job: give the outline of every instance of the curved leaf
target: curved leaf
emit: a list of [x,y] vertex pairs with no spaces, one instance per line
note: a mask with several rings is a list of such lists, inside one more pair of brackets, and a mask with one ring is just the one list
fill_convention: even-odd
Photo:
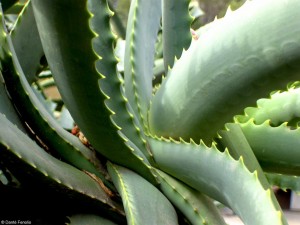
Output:
[[[240,115],[235,117],[236,122],[241,123],[246,122],[252,118],[255,124],[261,124],[270,119],[270,122],[273,126],[277,126],[284,122],[293,122],[293,119],[296,119],[296,122],[300,116],[299,110],[300,104],[300,88],[291,88],[287,91],[281,92],[277,92],[272,94],[269,99],[264,98],[257,101],[257,107],[249,107],[245,109],[245,115]],[[290,124],[294,126],[296,124]]]
[[211,199],[181,182],[161,171],[156,170],[158,179],[160,182],[160,188],[163,193],[186,217],[192,224],[196,225],[204,225],[209,224],[220,225],[224,225],[226,224],[215,205],[214,204]]
[[225,125],[225,130],[222,130],[219,132],[220,136],[220,142],[222,143],[223,147],[227,149],[232,157],[236,160],[237,160],[241,157],[243,158],[244,162],[244,163],[250,172],[252,172],[256,171],[257,175],[258,178],[265,189],[270,188],[270,186],[260,165],[243,132],[240,126],[237,124],[230,123]]
[[133,109],[135,114],[139,119],[141,124],[147,127],[147,114],[151,96],[152,96],[152,82],[154,61],[155,49],[155,43],[157,39],[157,34],[160,27],[161,11],[161,0],[143,1],[145,0],[133,0],[131,3],[127,27],[126,45],[125,54],[125,63],[124,67],[125,71],[125,92],[130,104]]
[[1,126],[0,133],[0,155],[3,160],[4,165],[17,177],[17,179],[26,183],[36,183],[39,187],[47,189],[48,188],[57,193],[62,193],[80,201],[86,205],[90,204],[99,209],[99,213],[116,220],[122,222],[124,218],[122,216],[122,209],[117,204],[113,202],[99,184],[99,183],[83,172],[53,157],[47,153],[6,119],[3,115],[0,114],[0,122]]
[[281,211],[274,202],[271,195],[271,189],[265,190],[257,176],[257,171],[251,173],[244,164],[242,156],[237,162],[230,156],[228,151],[221,152],[214,147],[208,148],[202,143],[199,145],[192,143],[165,141],[161,140],[151,139],[150,143],[153,154],[158,167],[163,171],[175,177],[201,192],[232,208],[234,212],[238,214],[245,224],[265,225],[266,224],[287,224],[287,223]]
[[28,1],[19,15],[17,20],[11,32],[10,32],[15,51],[23,71],[27,78],[30,84],[37,79],[36,77],[38,69],[40,68],[40,61],[44,53],[39,35],[37,28],[36,23],[33,12],[32,5],[30,1]]
[[114,4],[113,6],[112,1],[108,1],[109,8],[114,12],[114,14],[112,18],[112,21],[113,27],[118,35],[119,36],[124,40],[125,40],[126,36],[126,29],[123,24],[122,18],[121,17],[115,9],[114,8]]
[[[37,25],[48,62],[63,100],[75,121],[94,148],[112,161],[122,165],[125,165],[141,174],[146,178],[154,183],[156,182],[148,166],[146,157],[138,148],[128,147],[128,138],[123,134],[121,128],[112,117],[126,116],[127,120],[122,120],[129,124],[139,136],[139,130],[134,127],[133,122],[133,118],[127,106],[127,101],[121,93],[122,86],[116,71],[116,66],[117,62],[113,51],[114,37],[111,32],[109,22],[111,14],[107,6],[106,1],[86,0],[54,0],[50,2],[46,0],[33,0],[34,13],[37,21]],[[113,97],[117,98],[118,102],[113,101],[109,104],[115,104],[122,109],[123,114],[117,114],[114,109],[107,108],[107,100]],[[110,80],[105,82],[106,78]],[[102,32],[98,32],[100,28]],[[99,86],[100,81],[101,91]]]
[[[4,114],[9,120],[17,126],[21,130],[25,133],[26,133],[26,130],[23,123],[18,114],[18,113],[14,107],[14,106],[10,99],[4,84],[1,81],[0,84],[0,113]],[[0,80],[2,79],[1,77]],[[2,76],[1,74],[0,76]],[[4,80],[3,81],[4,83]]]
[[98,170],[99,162],[93,152],[82,144],[75,136],[63,129],[42,104],[29,85],[16,56],[10,37],[7,35],[7,44],[10,50],[6,53],[5,57],[1,57],[2,71],[7,88],[13,100],[15,105],[22,116],[27,123],[39,138],[50,148],[59,153],[62,158],[77,167],[91,172],[99,176],[108,185],[110,184],[105,181],[103,174]]
[[163,41],[163,51],[165,71],[168,71],[168,67],[173,67],[174,62],[175,58],[179,59],[184,49],[188,49],[190,45],[192,40],[192,36],[190,30],[193,18],[189,15],[189,6],[190,0],[175,1],[173,0],[163,0],[163,15],[162,19]]
[[262,0],[260,1],[249,1],[240,8],[224,18],[216,21],[210,27],[198,40],[193,42],[190,47],[175,64],[153,99],[150,107],[149,118],[149,125],[151,133],[158,136],[171,137],[177,139],[182,138],[186,140],[193,139],[197,142],[201,139],[208,143],[215,137],[218,130],[222,128],[225,123],[232,121],[234,115],[241,113],[244,108],[255,103],[257,99],[266,96],[273,90],[284,88],[290,82],[299,79],[300,69],[300,15],[298,10],[300,2],[296,0],[278,1]]
[[108,168],[109,173],[116,187],[122,198],[125,209],[128,225],[143,225],[164,224],[168,224],[173,225],[178,224],[177,220],[177,216],[175,211],[173,207],[166,197],[157,189],[153,185],[137,174],[125,168],[109,163]]
[[296,193],[300,193],[300,177],[298,176],[285,175],[281,174],[270,173],[266,173],[266,176],[270,184],[278,187],[282,189],[282,190],[286,190],[289,189],[296,192]]
[[283,124],[278,127],[271,127],[268,120],[262,124],[258,125],[254,124],[252,120],[245,123],[240,124],[241,127],[252,149],[260,164],[264,171],[276,173],[288,174],[293,175],[300,175],[300,164],[299,160],[300,154],[299,148],[300,142],[300,132],[299,128],[295,130],[291,130],[286,123]]

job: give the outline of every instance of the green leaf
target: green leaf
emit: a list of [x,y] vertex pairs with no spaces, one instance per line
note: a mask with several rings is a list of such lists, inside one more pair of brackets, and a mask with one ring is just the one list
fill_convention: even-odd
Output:
[[190,30],[191,24],[193,19],[189,13],[189,6],[190,0],[175,1],[173,0],[163,0],[163,15],[162,19],[163,41],[163,51],[165,71],[168,71],[168,67],[173,67],[174,62],[175,58],[179,59],[184,49],[188,49],[191,43],[192,37]]
[[123,167],[118,166],[108,162],[108,170],[111,177],[116,187],[122,198],[125,209],[127,221],[129,225],[142,225],[165,224],[178,224],[177,220],[177,216],[175,211],[173,207],[166,197],[157,189],[153,185],[137,174]]
[[[124,81],[120,74],[116,71],[117,60],[114,54],[115,50],[111,47],[115,44],[115,40],[110,30],[110,26],[107,26],[107,14],[100,14],[98,9],[102,7],[100,1],[93,1],[95,0],[89,2],[88,8],[94,16],[91,21],[91,29],[98,34],[102,34],[102,38],[93,39],[93,45],[94,49],[98,55],[103,56],[102,59],[97,61],[96,66],[97,71],[104,77],[99,81],[102,94],[108,99],[105,100],[105,104],[111,114],[112,112],[111,118],[112,122],[116,125],[115,130],[117,129],[121,136],[129,147],[134,150],[133,153],[140,157],[147,163],[152,160],[147,148],[145,137],[142,131],[142,128],[134,114],[131,106],[125,96],[124,89]],[[133,154],[128,149],[124,149],[124,144],[118,148],[126,150],[129,154]],[[107,127],[101,127],[106,134],[107,132]],[[111,152],[111,149],[107,150]]]
[[64,105],[62,108],[59,116],[58,121],[64,129],[70,130],[74,127],[74,123],[73,119],[70,114],[66,107]]
[[[10,99],[4,84],[4,80],[0,82],[0,113],[4,114],[9,120],[17,126],[21,130],[25,133],[26,133],[26,131],[25,127],[16,110],[15,109],[13,104]],[[0,75],[0,80],[2,79],[2,75]]]
[[20,13],[11,33],[11,36],[15,51],[23,71],[27,78],[30,84],[37,79],[36,74],[40,66],[40,61],[44,53],[41,42],[38,32],[33,12],[32,5],[30,1],[24,6],[24,7],[21,13]]
[[82,202],[86,206],[90,204],[99,209],[99,213],[116,220],[122,222],[124,218],[122,216],[122,209],[117,204],[113,202],[101,187],[98,182],[85,173],[68,164],[61,161],[48,154],[29,138],[25,135],[15,126],[8,121],[4,116],[0,114],[0,122],[1,126],[0,133],[0,154],[1,160],[4,164],[18,179],[24,183],[31,184],[33,183],[42,189],[49,190],[49,189],[58,194],[60,193]]
[[277,126],[284,122],[288,122],[291,125],[295,127],[298,125],[291,123],[295,118],[296,122],[299,120],[300,116],[298,109],[300,106],[300,88],[290,88],[286,91],[282,92],[278,91],[274,93],[268,98],[258,99],[256,107],[249,107],[245,109],[245,115],[240,115],[235,117],[236,122],[241,123],[246,122],[252,119],[255,124],[261,124],[270,119],[270,123],[274,126]]
[[126,29],[123,24],[122,18],[121,17],[115,8],[112,2],[113,1],[108,1],[109,8],[114,12],[114,14],[112,18],[112,22],[114,30],[115,30],[118,36],[124,40],[125,40],[126,36]]
[[241,127],[249,143],[263,170],[269,172],[286,174],[293,175],[300,175],[300,164],[299,160],[300,154],[299,148],[300,142],[300,132],[299,128],[292,130],[287,126],[287,122],[277,127],[271,127],[268,120],[262,124],[258,125],[254,124],[252,119],[248,122],[240,124]]
[[[107,6],[106,1],[86,0],[54,0],[50,2],[46,0],[33,0],[33,6],[37,25],[47,59],[57,85],[64,101],[74,120],[95,149],[112,161],[130,168],[138,172],[155,184],[155,180],[148,167],[146,158],[140,149],[147,151],[146,149],[132,146],[138,146],[138,142],[145,146],[137,125],[135,127],[133,117],[128,108],[127,101],[122,94],[122,84],[118,76],[116,68],[117,61],[114,55],[114,51],[113,47],[115,39],[110,30],[110,22],[111,13]],[[133,145],[129,146],[130,144],[126,134],[122,133],[123,128],[115,121],[120,115],[127,118],[118,121],[123,121],[137,138],[132,140]],[[116,101],[110,101],[113,97]]]
[[300,178],[299,176],[295,176],[280,174],[270,173],[266,173],[266,176],[270,184],[278,187],[283,190],[285,190],[289,189],[298,193],[300,193]]
[[30,127],[41,140],[52,150],[57,151],[62,158],[78,168],[86,170],[97,175],[108,185],[104,178],[104,176],[97,168],[100,164],[94,153],[80,142],[78,138],[73,135],[62,128],[58,122],[52,116],[40,101],[40,100],[35,94],[28,83],[16,56],[10,36],[7,36],[7,44],[10,50],[1,58],[2,72],[8,90],[18,111]]
[[259,1],[249,1],[240,8],[224,18],[216,21],[212,25],[198,40],[193,42],[189,49],[182,54],[181,58],[177,61],[153,99],[149,114],[149,125],[151,133],[158,136],[169,137],[176,139],[182,138],[186,140],[193,139],[197,142],[201,139],[208,143],[215,137],[218,130],[222,129],[225,123],[232,121],[234,115],[241,113],[245,107],[255,104],[257,99],[266,96],[273,90],[285,88],[289,82],[299,80],[300,68],[300,15],[298,10],[300,2],[293,0],[282,1],[263,0]]
[[241,156],[243,159],[244,163],[250,172],[252,172],[256,171],[258,177],[261,183],[265,189],[270,188],[270,186],[258,161],[251,148],[241,128],[238,124],[237,124],[230,123],[225,125],[225,130],[222,130],[219,132],[220,136],[220,141],[224,147],[225,148],[229,151],[230,155],[236,160],[238,160]]
[[251,173],[245,165],[242,158],[237,161],[232,158],[227,150],[221,153],[215,146],[209,148],[202,143],[199,146],[194,143],[178,142],[151,139],[150,144],[157,166],[161,170],[171,175],[187,184],[193,188],[232,208],[233,211],[239,215],[245,224],[263,225],[268,224],[287,224],[282,212],[278,210],[271,197],[271,189],[265,190],[257,176],[257,172]]
[[[271,186],[255,155],[248,142],[241,128],[238,124],[231,123],[225,125],[226,129],[219,132],[220,136],[220,140],[223,145],[229,152],[234,159],[237,160],[242,157],[243,162],[250,172],[255,172],[260,182],[264,189],[271,189]],[[279,212],[281,209],[273,192],[271,192],[270,197],[274,205]]]
[[217,208],[210,198],[191,188],[185,184],[163,172],[156,169],[158,179],[160,183],[160,188],[162,192],[186,217],[192,224],[198,225],[202,224],[204,225],[209,224],[220,225],[224,225],[226,224],[224,220],[220,214]]
[[153,70],[155,50],[155,45],[157,38],[158,31],[160,27],[161,11],[161,0],[144,1],[142,0],[133,0],[131,3],[127,27],[126,45],[125,56],[125,63],[124,67],[125,71],[125,92],[130,104],[132,107],[135,114],[139,119],[140,123],[147,127],[147,114],[151,96],[152,96],[152,86]]

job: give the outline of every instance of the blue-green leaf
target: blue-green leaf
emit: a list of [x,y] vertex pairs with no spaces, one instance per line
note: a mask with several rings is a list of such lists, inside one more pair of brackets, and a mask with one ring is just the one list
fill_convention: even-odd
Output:
[[203,144],[197,145],[195,143],[177,142],[151,139],[150,143],[153,154],[158,167],[161,170],[184,182],[199,191],[232,208],[234,212],[238,214],[245,224],[265,225],[268,224],[278,225],[287,224],[286,220],[282,212],[274,202],[271,196],[272,189],[265,190],[258,177],[256,171],[250,172],[244,163],[242,156],[238,161],[231,157],[228,151],[221,152],[214,146],[210,148]]
[[177,216],[175,210],[171,204],[168,200],[159,190],[146,180],[142,177],[126,168],[122,167],[109,163],[108,168],[109,173],[116,187],[122,198],[125,211],[127,219],[128,225],[145,225],[164,224],[168,224],[173,225],[178,224],[177,220]]
[[[51,0],[32,0],[33,6],[39,32],[47,59],[54,78],[63,99],[75,122],[95,149],[112,161],[128,167],[141,174],[155,184],[155,179],[150,171],[146,157],[147,151],[145,144],[138,126],[134,123],[134,119],[127,101],[122,92],[123,86],[116,69],[117,61],[114,54],[114,46],[115,38],[110,29],[110,18],[112,14],[104,0]],[[136,138],[130,139],[132,146],[129,142],[129,134]]]
[[176,139],[182,138],[186,140],[191,138],[197,142],[202,138],[208,144],[216,135],[218,130],[222,129],[225,123],[232,121],[234,115],[241,113],[245,107],[253,105],[258,98],[266,97],[273,90],[286,88],[287,84],[300,78],[300,15],[299,11],[300,1],[294,0],[278,1],[266,0],[249,1],[237,10],[219,20],[215,21],[207,31],[198,40],[193,42],[188,50],[182,54],[181,58],[176,63],[153,98],[149,113],[149,126],[151,133],[158,136],[169,137]]
[[191,24],[193,20],[189,13],[189,6],[190,0],[183,0],[179,1],[169,0],[163,0],[163,15],[162,19],[163,41],[163,53],[164,59],[165,71],[168,71],[168,67],[173,67],[174,62],[175,58],[179,59],[184,49],[188,49],[190,45],[192,40],[192,36],[190,30]]
[[186,217],[192,224],[197,225],[204,225],[209,224],[220,225],[224,225],[226,224],[216,206],[211,199],[192,188],[180,181],[159,170],[156,170],[158,179],[160,183],[160,188],[163,193]]
[[154,61],[155,49],[155,43],[157,38],[157,34],[160,27],[161,11],[161,0],[153,0],[149,1],[145,0],[132,0],[130,10],[128,21],[126,39],[125,62],[125,92],[130,104],[132,107],[135,114],[139,119],[141,124],[147,127],[147,114],[151,96],[152,96],[152,82]]

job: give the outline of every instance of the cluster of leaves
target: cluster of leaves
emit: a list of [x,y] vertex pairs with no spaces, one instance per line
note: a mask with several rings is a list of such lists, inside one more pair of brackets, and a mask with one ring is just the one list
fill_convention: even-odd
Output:
[[[3,219],[15,216],[29,217],[42,224],[66,222],[66,215],[70,224],[226,224],[215,203],[219,202],[231,208],[247,224],[287,224],[286,220],[272,190],[272,186],[299,191],[299,116],[298,106],[299,102],[300,20],[300,2],[296,0],[279,1],[263,0],[248,1],[236,11],[228,10],[224,17],[191,32],[194,20],[191,14],[198,17],[203,14],[198,8],[194,8],[190,1],[158,0],[131,0],[126,30],[119,14],[113,15],[114,1],[98,0],[31,0],[25,2],[2,0],[0,51],[1,74],[0,99],[0,197],[5,208]],[[48,95],[58,88],[59,96]],[[29,201],[33,207],[28,208]]]

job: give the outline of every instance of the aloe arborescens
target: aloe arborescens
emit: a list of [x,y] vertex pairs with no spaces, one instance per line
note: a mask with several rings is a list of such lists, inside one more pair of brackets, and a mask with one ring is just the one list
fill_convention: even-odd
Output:
[[[225,17],[200,28],[198,40],[193,40],[189,29],[193,20],[189,13],[189,1],[155,0],[151,1],[132,0],[128,18],[124,58],[117,59],[115,49],[118,36],[113,33],[110,21],[113,14],[105,0],[32,0],[24,4],[13,26],[8,29],[8,14],[15,6],[5,7],[1,17],[3,22],[1,37],[1,70],[4,84],[0,89],[0,125],[0,155],[2,171],[6,171],[7,187],[11,183],[10,176],[15,177],[22,185],[49,191],[53,196],[64,197],[77,203],[75,209],[64,212],[73,224],[97,222],[103,224],[226,224],[213,201],[214,199],[233,209],[246,224],[288,224],[270,186],[275,184],[283,188],[297,189],[300,162],[297,149],[299,137],[297,104],[299,98],[297,81],[300,77],[300,26],[299,1],[293,0],[282,1],[260,0],[247,1],[240,9],[233,12],[229,10]],[[53,108],[58,109],[61,118],[67,108],[76,124],[90,144],[86,146],[67,130],[53,114]],[[43,91],[46,86],[44,77],[58,88],[63,102],[50,102]],[[165,76],[158,86],[154,65],[163,62],[160,69]],[[124,69],[118,67],[119,60],[124,63]]]

